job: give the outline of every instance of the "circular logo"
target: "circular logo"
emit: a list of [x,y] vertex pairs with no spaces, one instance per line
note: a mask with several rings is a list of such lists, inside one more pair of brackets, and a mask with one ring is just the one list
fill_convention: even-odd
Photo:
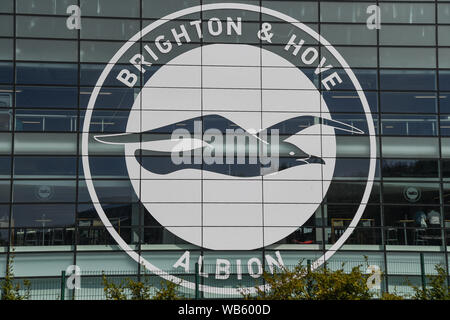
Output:
[[[188,8],[174,13],[150,24],[124,44],[109,62],[99,78],[91,96],[85,117],[82,142],[83,164],[87,187],[97,212],[113,238],[128,255],[148,269],[189,288],[194,288],[194,284],[163,272],[150,261],[139,255],[113,228],[102,200],[109,197],[97,189],[92,179],[96,167],[91,160],[92,137],[106,149],[121,150],[131,186],[145,214],[176,236],[199,247],[214,250],[253,250],[271,245],[285,238],[309,221],[324,201],[340,162],[338,136],[357,136],[365,138],[370,150],[367,156],[367,182],[358,207],[348,228],[323,256],[313,263],[312,267],[317,268],[340,248],[357,225],[363,213],[372,188],[376,156],[374,125],[368,103],[361,87],[351,69],[334,47],[308,26],[274,10],[246,4],[220,3]],[[95,133],[93,120],[102,110],[99,98],[105,88],[113,85],[134,92],[133,102],[124,108],[127,119],[118,133]],[[349,123],[338,116],[341,111],[325,96],[340,86],[350,87],[358,102],[354,105],[363,116],[362,126]],[[207,293],[215,288],[204,285],[200,288]],[[231,294],[239,293],[237,289],[228,288]]]
[[418,201],[419,199],[420,201],[421,194],[420,189],[410,186],[404,188],[404,196],[406,200],[413,203]]
[[40,200],[48,200],[52,198],[53,196],[53,190],[52,186],[45,185],[41,185],[41,186],[36,187],[35,192],[36,197]]

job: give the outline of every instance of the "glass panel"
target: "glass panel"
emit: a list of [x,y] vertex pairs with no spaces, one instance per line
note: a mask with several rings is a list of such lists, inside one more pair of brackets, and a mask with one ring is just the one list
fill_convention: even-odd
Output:
[[20,108],[78,108],[78,93],[76,88],[45,87],[17,87],[16,102],[16,106]]
[[439,89],[442,90],[450,90],[450,71],[446,70],[439,70]]
[[13,200],[15,203],[56,202],[60,203],[61,202],[70,203],[75,202],[76,188],[76,182],[68,180],[16,180],[13,184]]
[[81,39],[96,39],[109,40],[107,39],[127,40],[139,32],[140,28],[140,22],[135,20],[113,19],[94,19],[84,18],[82,27],[81,32]]
[[442,136],[450,136],[450,117],[448,116],[441,116],[440,121],[440,132]]
[[424,46],[428,46],[435,45],[435,26],[397,26],[383,25],[380,31],[380,45],[401,45]]
[[[0,36],[11,37],[13,36],[13,31],[14,27],[13,16],[1,15],[0,18]],[[4,3],[2,3],[2,6],[4,6]],[[4,8],[0,8],[0,12],[2,9]]]
[[46,176],[50,176],[54,178],[64,178],[66,179],[75,177],[76,171],[76,157],[58,157],[52,156],[44,157],[29,156],[25,157],[16,157],[14,161],[14,178],[41,178]]
[[[352,69],[353,72],[357,78],[363,90],[376,90],[378,86],[377,79],[378,79],[377,74],[377,70],[373,69]],[[349,90],[354,89],[354,85],[346,81],[340,84],[340,89],[347,89]],[[344,69],[335,70],[342,79],[347,77],[346,73]],[[365,93],[369,94],[368,92]]]
[[347,25],[325,24],[321,24],[321,36],[332,44],[335,45],[376,45],[377,43],[376,33],[373,32],[366,27],[366,25]]
[[[337,227],[339,223],[339,225],[348,225],[353,218],[355,213],[359,206],[358,204],[350,205],[327,204],[324,209],[324,214],[326,218],[327,226],[332,226]],[[367,226],[372,227],[380,225],[380,205],[367,205],[362,217],[359,223],[359,226]]]
[[[356,91],[325,91],[322,93],[325,101],[331,113],[338,112],[351,112],[360,113],[363,111],[362,106]],[[372,112],[376,112],[378,110],[377,95],[375,92],[365,92],[365,95],[368,101],[370,108]]]
[[[450,113],[450,93],[446,92],[447,93],[443,93],[439,96],[440,108],[440,112],[443,113]],[[448,116],[444,116],[447,117],[448,119]]]
[[16,9],[17,13],[34,14],[51,14],[66,15],[66,11],[68,6],[75,3],[71,0],[57,0],[59,1],[51,0],[16,0]]
[[0,154],[2,154],[6,155],[11,154],[11,134],[9,133],[1,133],[0,131]]
[[436,72],[433,70],[389,70],[391,69],[386,70],[380,69],[380,89],[383,90],[436,90]]
[[446,3],[440,3],[442,4],[438,4],[438,23],[450,23],[450,4]]
[[[38,277],[31,280],[31,284],[30,285],[32,293],[38,293],[38,299],[46,300],[47,298],[42,298],[42,294],[48,294],[49,300],[58,299],[61,293],[54,289],[59,285],[53,280],[57,280],[55,278],[51,279],[47,278],[38,278],[41,277],[48,276],[57,277],[61,275],[61,270],[65,270],[67,266],[72,265],[74,260],[73,253],[60,253],[62,252],[55,253],[30,253],[26,254],[22,253],[16,253],[14,260],[14,275],[20,277],[28,277],[31,275]],[[47,234],[45,246],[50,239],[49,235]]]
[[382,135],[401,135],[406,136],[410,135],[412,136],[416,135],[421,136],[437,136],[437,116],[428,116],[406,115],[392,115],[382,114]]
[[16,84],[51,84],[72,85],[76,85],[78,80],[78,72],[76,64],[61,64],[39,63],[17,63],[16,68]]
[[14,137],[15,148],[14,150],[15,154],[21,155],[25,154],[54,155],[69,155],[77,153],[77,144],[76,140],[77,136],[75,133],[16,133]]
[[367,16],[366,12],[368,4],[364,3],[344,2],[320,2],[320,21],[325,22],[366,22]]
[[[443,177],[446,178],[450,178],[450,160],[442,160],[442,165]],[[444,179],[447,180],[449,179]]]
[[66,25],[67,18],[51,17],[16,16],[16,35],[19,37],[23,37],[40,38],[44,37],[49,38],[77,38],[77,29],[69,30]]
[[[126,180],[94,180],[93,183],[97,192],[100,202],[115,203],[135,203],[139,201],[138,197],[135,193],[130,181]],[[82,180],[83,181],[79,181],[78,200],[79,202],[83,202],[90,203],[91,199],[86,185],[86,181]]]
[[262,6],[266,8],[270,8],[283,13],[287,15],[292,18],[302,22],[313,22],[317,21],[318,17],[318,6],[317,2],[309,1],[301,1],[296,2],[288,1],[282,1],[262,0]]
[[[8,180],[0,180],[0,203],[9,203],[10,201],[10,181]],[[0,220],[0,228],[4,227],[1,223],[1,217]],[[0,218],[1,216],[1,211],[0,213]]]
[[18,205],[13,205],[12,212],[13,210],[14,226],[17,227],[44,227],[69,226],[74,225],[75,219],[75,205],[65,204],[22,204]]
[[[13,82],[13,65],[12,63],[4,62],[0,62],[0,83],[12,84]],[[0,95],[2,95],[4,91],[5,92],[3,88],[1,86],[0,88]],[[8,90],[8,92],[10,91],[12,90]],[[1,102],[0,105],[1,107]],[[1,101],[1,97],[0,99]]]
[[423,158],[438,158],[439,154],[438,145],[438,138],[418,137],[415,138],[411,137],[382,137],[382,149],[384,157],[391,157],[414,158],[420,157]]
[[[11,157],[7,156],[0,156],[0,178],[10,178],[11,174]],[[1,136],[0,138],[1,140]]]
[[[80,62],[103,62],[107,63],[122,46],[124,42],[117,42],[81,41],[80,46]],[[133,45],[119,60],[120,63],[129,63],[129,61],[139,50],[139,45]]]
[[[377,51],[376,47],[334,47],[344,58],[350,67],[373,68],[377,67]],[[322,48],[322,54],[327,60],[330,64],[335,65],[339,65],[335,58],[329,52],[326,48]]]
[[13,40],[11,39],[0,39],[0,60],[13,60]]
[[2,6],[0,8],[0,12],[11,13],[15,12],[14,11],[14,0],[3,0],[2,2]]
[[446,48],[440,48],[438,49],[439,59],[439,68],[450,68],[450,49]]
[[78,116],[77,111],[61,110],[23,110],[17,109],[15,114],[16,118],[15,125],[16,125],[15,130],[18,131],[55,132],[74,132],[77,128],[77,122]]
[[438,206],[426,206],[399,205],[395,206],[384,206],[385,225],[392,228],[387,229],[389,244],[423,245],[440,245],[442,242],[442,238],[440,228],[441,214]]
[[77,62],[77,45],[76,41],[62,40],[34,40],[16,39],[16,55],[18,60],[54,61],[58,62],[61,61]]
[[[12,104],[13,90],[8,87],[0,87],[0,106],[2,113],[5,113],[5,111],[9,111],[10,110],[5,110],[5,108],[10,108],[13,106]],[[5,121],[5,119],[2,120]]]
[[439,205],[440,201],[439,190],[439,184],[432,183],[416,182],[411,182],[387,182],[383,183],[383,199],[385,203],[398,204],[402,203],[409,204],[407,203],[428,204],[435,204]]
[[[102,87],[103,90],[100,92],[95,103],[95,109],[120,109],[129,110],[133,103],[140,90],[133,88],[114,88]],[[90,97],[92,92],[92,88],[82,88],[82,90],[80,93],[80,108],[87,108]]]
[[437,95],[433,93],[429,93],[413,92],[409,93],[407,92],[382,92],[380,95],[380,106],[382,112],[421,113],[436,113],[437,109]]
[[449,158],[450,158],[450,139],[448,138],[441,138],[441,147],[442,157]]
[[[444,184],[443,185],[443,203],[447,205],[450,205],[450,184],[446,183]],[[445,215],[445,219],[450,221],[450,212],[449,207],[446,207]],[[443,225],[446,227],[450,227],[450,223],[447,225]]]
[[432,68],[436,67],[436,57],[434,48],[415,48],[413,51],[409,48],[380,48],[380,67],[405,68]]
[[84,16],[99,16],[122,17],[140,17],[140,0],[131,0],[127,1],[117,0],[81,0],[81,10]]
[[438,178],[438,164],[436,160],[414,160],[392,159],[384,159],[382,162],[382,173],[383,177],[388,178],[410,178],[408,177],[417,178]]
[[435,8],[434,4],[418,3],[380,3],[381,13],[381,22],[384,23],[435,23]]
[[[328,204],[337,203],[344,203],[348,204],[355,203],[361,203],[362,196],[365,190],[366,186],[366,181],[357,182],[353,181],[333,181],[330,186],[327,193],[326,200]],[[375,183],[372,189],[370,198],[367,203],[373,204],[377,204],[381,201],[379,196],[380,192],[378,183]]]
[[438,26],[438,45],[441,46],[450,46],[450,26]]
[[200,5],[200,0],[173,0],[169,1],[163,0],[142,0],[142,16],[145,18],[151,18],[158,19],[163,17],[168,14],[190,7]]

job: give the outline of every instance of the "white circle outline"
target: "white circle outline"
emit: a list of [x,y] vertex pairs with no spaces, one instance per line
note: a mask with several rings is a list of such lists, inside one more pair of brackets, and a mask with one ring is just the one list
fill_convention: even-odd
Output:
[[[103,210],[94,188],[90,171],[88,151],[89,126],[97,97],[103,84],[113,67],[124,53],[137,41],[151,31],[167,22],[182,16],[197,12],[220,9],[238,9],[267,14],[289,23],[307,33],[321,44],[327,47],[328,51],[335,57],[344,69],[355,87],[365,112],[369,132],[370,150],[370,163],[367,184],[361,202],[355,215],[347,228],[341,236],[322,256],[312,263],[311,268],[316,269],[336,253],[352,233],[361,218],[364,211],[372,189],[376,163],[376,143],[374,126],[369,105],[361,86],[355,75],[341,55],[330,43],[309,27],[289,16],[274,10],[259,6],[236,3],[217,3],[190,7],[170,14],[152,23],[133,36],[122,46],[110,60],[100,76],[92,92],[86,111],[82,135],[82,160],[86,184],[94,206],[103,224],[122,250],[126,252],[130,257],[150,271],[169,281],[174,282],[189,289],[195,290],[195,284],[167,273],[156,267],[133,250],[121,237],[114,228]],[[221,288],[221,294],[239,295],[243,289],[252,294],[257,290],[253,287],[241,288]],[[216,293],[218,288],[206,285],[200,285],[199,289],[204,292],[211,293]],[[261,285],[259,289],[264,289],[265,285]]]

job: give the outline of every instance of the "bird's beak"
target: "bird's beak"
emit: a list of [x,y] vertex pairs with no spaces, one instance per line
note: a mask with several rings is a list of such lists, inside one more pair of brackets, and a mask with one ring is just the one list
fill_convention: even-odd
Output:
[[311,155],[309,158],[297,159],[295,160],[298,161],[303,161],[309,164],[315,163],[318,164],[325,164],[325,162],[322,158],[314,156]]

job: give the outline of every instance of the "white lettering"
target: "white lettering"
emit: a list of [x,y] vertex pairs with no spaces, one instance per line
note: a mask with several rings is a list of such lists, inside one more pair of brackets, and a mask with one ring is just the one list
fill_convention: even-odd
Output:
[[141,66],[144,65],[148,67],[150,67],[152,64],[144,60],[146,59],[140,54],[136,54],[130,59],[130,63],[138,69],[141,73],[145,73],[146,70]]
[[288,51],[292,45],[293,47],[294,45],[294,51],[292,52],[294,56],[296,56],[302,47],[305,41],[302,38],[298,43],[298,44],[295,43],[296,35],[292,35],[290,39],[284,49],[286,51]]
[[[210,18],[208,22],[208,27],[209,33],[213,36],[217,36],[221,34],[222,32],[222,22],[217,18]],[[218,29],[214,30],[213,25],[214,21],[216,24],[217,28]]]
[[[312,47],[308,47],[303,53],[301,57],[302,61],[306,64],[309,65],[313,63],[317,59],[319,54],[318,53],[317,49],[316,49]],[[311,52],[312,55],[309,59],[308,56]]]
[[72,14],[68,17],[66,21],[66,25],[69,30],[75,30],[73,29],[80,30],[81,28],[81,9],[76,5],[70,5],[69,7],[68,5],[66,12],[68,14]]
[[276,261],[272,256],[268,255],[265,256],[271,273],[274,273],[274,266],[278,267],[280,270],[283,266],[284,268],[284,264],[279,251],[277,251],[276,250],[275,255],[277,259]]
[[215,278],[218,279],[225,280],[229,278],[230,274],[230,268],[231,264],[229,260],[223,259],[217,259],[216,262],[216,273]]
[[155,44],[159,51],[164,54],[170,52],[172,48],[172,45],[170,41],[168,40],[167,39],[164,43],[164,47],[161,43],[162,40],[164,40],[164,36],[162,34],[155,39]]
[[137,75],[136,75],[132,73],[128,70],[123,68],[117,76],[116,79],[131,88],[135,85],[138,79]]
[[227,20],[227,35],[231,35],[232,31],[231,29],[235,29],[234,30],[237,35],[241,35],[242,33],[242,24],[241,17],[238,17],[237,19],[237,23],[234,22],[232,18],[228,17]]
[[203,35],[202,34],[201,25],[202,21],[200,20],[194,20],[196,21],[192,21],[191,20],[190,25],[195,26],[199,39],[202,39]]
[[186,251],[176,262],[173,266],[175,268],[181,267],[184,268],[185,272],[188,273],[190,268],[189,266],[190,262],[190,252],[188,251]]
[[337,83],[342,83],[342,80],[339,75],[335,72],[325,78],[321,81],[324,86],[327,90],[330,90],[330,86],[327,84],[330,83],[332,87],[336,85],[335,79],[339,82]]
[[181,33],[177,33],[174,27],[173,29],[172,27],[171,31],[174,38],[178,45],[179,46],[181,46],[182,45],[181,40],[181,38],[184,38],[188,44],[191,40],[188,34],[184,25],[180,25]]
[[[250,276],[254,278],[259,278],[262,274],[263,273],[261,261],[257,258],[255,257],[248,260],[248,271]],[[253,269],[253,264],[256,264],[257,268],[257,269],[256,273]]]

